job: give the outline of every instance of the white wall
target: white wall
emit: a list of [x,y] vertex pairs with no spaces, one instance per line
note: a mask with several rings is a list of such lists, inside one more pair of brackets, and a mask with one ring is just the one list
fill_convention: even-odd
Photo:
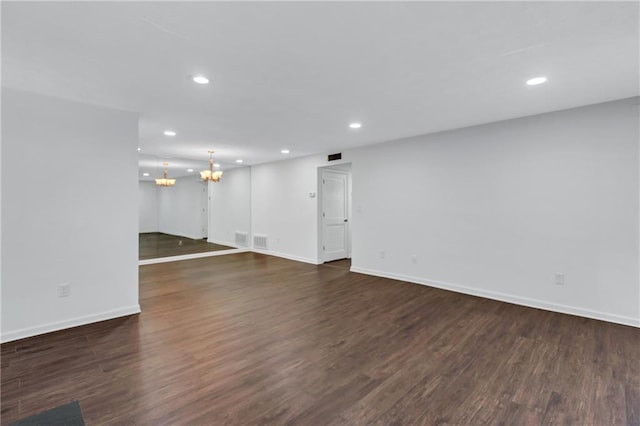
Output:
[[[637,98],[407,139],[343,152],[343,159],[352,162],[353,184],[352,269],[527,305],[640,326],[639,230],[639,157],[638,102]],[[253,167],[252,217],[254,233],[269,233],[272,250],[290,258],[317,259],[317,209],[307,193],[317,187],[317,168],[325,158],[316,156]],[[554,284],[555,273],[565,273],[565,286]]]
[[324,155],[319,155],[253,166],[251,173],[252,194],[251,203],[252,234],[268,235],[268,252],[285,257],[311,263],[319,263],[317,231],[318,224],[317,197],[311,198],[308,193],[318,193],[318,167],[328,164]]
[[[2,262],[2,342],[68,327],[139,312],[138,298],[137,233],[137,159],[138,115],[9,89],[3,87],[2,98]],[[57,298],[58,284],[70,283],[70,297]]]
[[159,232],[195,239],[205,238],[207,234],[207,186],[200,180],[199,176],[180,177],[176,179],[176,184],[171,187],[160,187],[158,195],[158,226]]
[[[640,325],[638,251],[638,202],[639,190],[638,149],[638,106],[627,100],[442,133],[363,149],[354,154],[354,227],[353,266],[356,270],[405,278],[411,281],[436,283],[441,286],[517,302],[536,305]],[[567,275],[564,287],[554,284],[555,272]],[[415,265],[410,260],[414,253],[419,258]],[[386,251],[386,259],[380,259],[380,251]]]
[[225,171],[219,183],[209,182],[209,195],[210,199],[208,241],[214,243],[226,245],[235,247],[235,232],[246,232],[249,238],[248,242],[250,247],[251,213],[251,167],[244,167]]
[[159,189],[155,182],[149,181],[139,181],[138,185],[139,197],[138,201],[139,205],[139,233],[158,232],[159,228],[158,220],[159,212],[158,213],[159,205]]

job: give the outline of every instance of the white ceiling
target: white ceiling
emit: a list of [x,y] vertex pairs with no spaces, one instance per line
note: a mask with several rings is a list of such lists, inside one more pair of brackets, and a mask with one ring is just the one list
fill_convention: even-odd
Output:
[[[216,161],[232,164],[239,157],[252,164],[282,159],[281,148],[290,148],[289,157],[332,151],[399,138],[639,95],[639,3],[520,2],[516,3],[365,2],[140,2],[24,3],[2,2],[2,85],[139,112],[141,153],[206,161],[208,149],[216,149]],[[206,87],[189,81],[194,73],[205,73],[213,82]],[[548,84],[529,88],[524,80],[541,75],[548,76]],[[348,129],[349,121],[362,121],[361,130]],[[179,133],[172,139],[161,134],[168,127]]]

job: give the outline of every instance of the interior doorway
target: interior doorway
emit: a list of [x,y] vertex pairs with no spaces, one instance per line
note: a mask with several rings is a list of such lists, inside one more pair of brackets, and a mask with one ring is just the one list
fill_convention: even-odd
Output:
[[319,170],[319,237],[320,261],[325,262],[351,258],[351,204],[351,163],[322,167]]

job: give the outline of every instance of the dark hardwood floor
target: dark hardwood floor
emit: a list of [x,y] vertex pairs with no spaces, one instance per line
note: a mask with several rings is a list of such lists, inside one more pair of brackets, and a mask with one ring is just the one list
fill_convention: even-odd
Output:
[[158,258],[198,253],[225,250],[233,249],[233,247],[209,243],[201,239],[194,239],[161,233],[139,233],[139,260],[151,259]]
[[336,425],[365,424],[507,424],[639,425],[640,421],[640,329],[527,308],[396,281],[352,273],[333,264],[315,266],[252,253],[246,253],[140,267],[141,314],[1,345],[2,376],[1,399],[2,424],[78,399],[87,424],[191,425],[248,424]]

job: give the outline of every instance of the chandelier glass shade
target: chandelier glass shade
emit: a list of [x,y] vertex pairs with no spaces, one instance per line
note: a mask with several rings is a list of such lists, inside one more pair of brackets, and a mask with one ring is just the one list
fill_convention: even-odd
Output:
[[213,171],[213,156],[214,150],[209,150],[210,157],[209,162],[209,169],[200,172],[202,180],[206,182],[209,181],[215,182],[219,182],[223,174],[223,171]]
[[[161,178],[156,178],[155,181],[156,185],[165,187],[169,187],[175,185],[175,179],[169,179],[168,176],[168,171],[166,168],[163,173],[163,177]],[[167,167],[169,163],[163,163],[163,166]]]

